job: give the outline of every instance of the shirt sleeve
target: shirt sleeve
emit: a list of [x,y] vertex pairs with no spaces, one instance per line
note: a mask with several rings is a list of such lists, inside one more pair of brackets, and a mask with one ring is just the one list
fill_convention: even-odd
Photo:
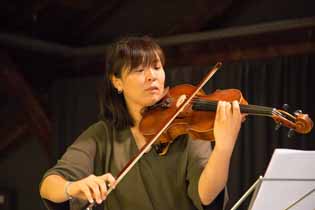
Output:
[[64,154],[54,167],[53,167],[46,172],[43,178],[47,177],[49,175],[53,174],[57,174],[63,176],[67,180],[71,181],[75,181],[83,178],[93,173],[94,159],[95,155],[96,147],[95,141],[91,138],[85,139],[80,137],[70,146],[69,146]]
[[198,190],[198,185],[200,176],[204,168],[208,161],[209,157],[211,153],[211,146],[210,141],[198,140],[194,140],[188,139],[188,143],[187,147],[188,157],[187,174],[186,178],[188,182],[188,195],[192,200],[197,209],[202,210],[203,206],[201,202]]
[[[96,142],[91,136],[89,130],[80,135],[78,138],[73,144],[69,146],[63,156],[58,160],[56,165],[49,169],[44,175],[40,184],[41,187],[42,182],[47,176],[52,175],[58,175],[63,177],[67,180],[71,181],[75,181],[83,178],[93,173],[94,165],[94,159],[96,151]],[[60,203],[55,203],[45,199],[42,199],[47,209],[53,210],[57,210],[62,209],[62,206],[68,205],[68,202]]]

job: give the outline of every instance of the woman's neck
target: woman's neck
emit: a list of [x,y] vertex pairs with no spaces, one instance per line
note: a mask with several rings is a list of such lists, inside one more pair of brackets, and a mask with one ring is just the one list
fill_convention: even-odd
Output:
[[138,148],[139,149],[141,149],[146,143],[145,137],[142,134],[139,130],[139,125],[142,118],[141,112],[143,108],[143,107],[136,104],[132,105],[130,103],[128,106],[129,112],[134,121],[134,125],[131,129],[131,131],[133,135]]
[[137,128],[138,129],[140,121],[141,121],[142,117],[141,111],[143,108],[142,106],[135,104],[131,105],[133,104],[128,104],[127,107],[128,105],[128,110],[131,116],[134,121],[134,124],[133,128]]
[[141,119],[140,117],[140,120],[135,120],[135,124],[131,129],[131,131],[133,135],[135,141],[138,148],[139,149],[140,149],[146,144],[146,140],[142,133],[140,132],[139,128],[139,124]]

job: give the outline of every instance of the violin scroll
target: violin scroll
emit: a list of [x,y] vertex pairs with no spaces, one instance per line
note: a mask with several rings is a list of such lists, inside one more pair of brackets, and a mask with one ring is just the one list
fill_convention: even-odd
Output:
[[295,131],[299,133],[305,134],[310,132],[313,126],[313,121],[309,118],[308,114],[298,114],[296,117],[296,127]]
[[[275,110],[273,111],[273,115],[272,117],[278,125],[283,125],[286,127],[290,128],[290,133],[292,133],[294,131],[298,133],[305,134],[309,133],[312,130],[313,126],[313,121],[309,118],[308,114],[303,114],[301,110],[294,112],[294,115],[292,115],[285,111],[281,110]],[[277,129],[280,126],[276,126]]]

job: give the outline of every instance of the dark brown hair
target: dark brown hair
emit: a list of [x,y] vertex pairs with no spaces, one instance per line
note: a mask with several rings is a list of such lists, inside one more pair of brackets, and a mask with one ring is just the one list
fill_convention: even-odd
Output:
[[164,53],[156,41],[146,35],[142,37],[129,37],[123,38],[113,43],[108,49],[106,56],[105,76],[104,85],[102,92],[101,109],[101,116],[118,129],[123,129],[134,125],[134,121],[131,116],[127,108],[123,94],[118,93],[116,89],[113,85],[111,79],[113,75],[120,79],[123,71],[131,71],[140,66],[146,67],[152,65],[154,65],[158,56],[163,66],[165,62]]

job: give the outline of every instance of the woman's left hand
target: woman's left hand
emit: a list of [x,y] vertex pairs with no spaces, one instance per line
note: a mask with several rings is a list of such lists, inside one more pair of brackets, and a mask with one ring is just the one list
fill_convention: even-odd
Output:
[[214,135],[216,143],[216,147],[219,149],[232,151],[238,135],[241,126],[242,118],[244,119],[244,115],[243,117],[241,116],[239,103],[236,101],[231,102],[233,103],[223,101],[219,101],[218,103],[215,120],[214,125]]

